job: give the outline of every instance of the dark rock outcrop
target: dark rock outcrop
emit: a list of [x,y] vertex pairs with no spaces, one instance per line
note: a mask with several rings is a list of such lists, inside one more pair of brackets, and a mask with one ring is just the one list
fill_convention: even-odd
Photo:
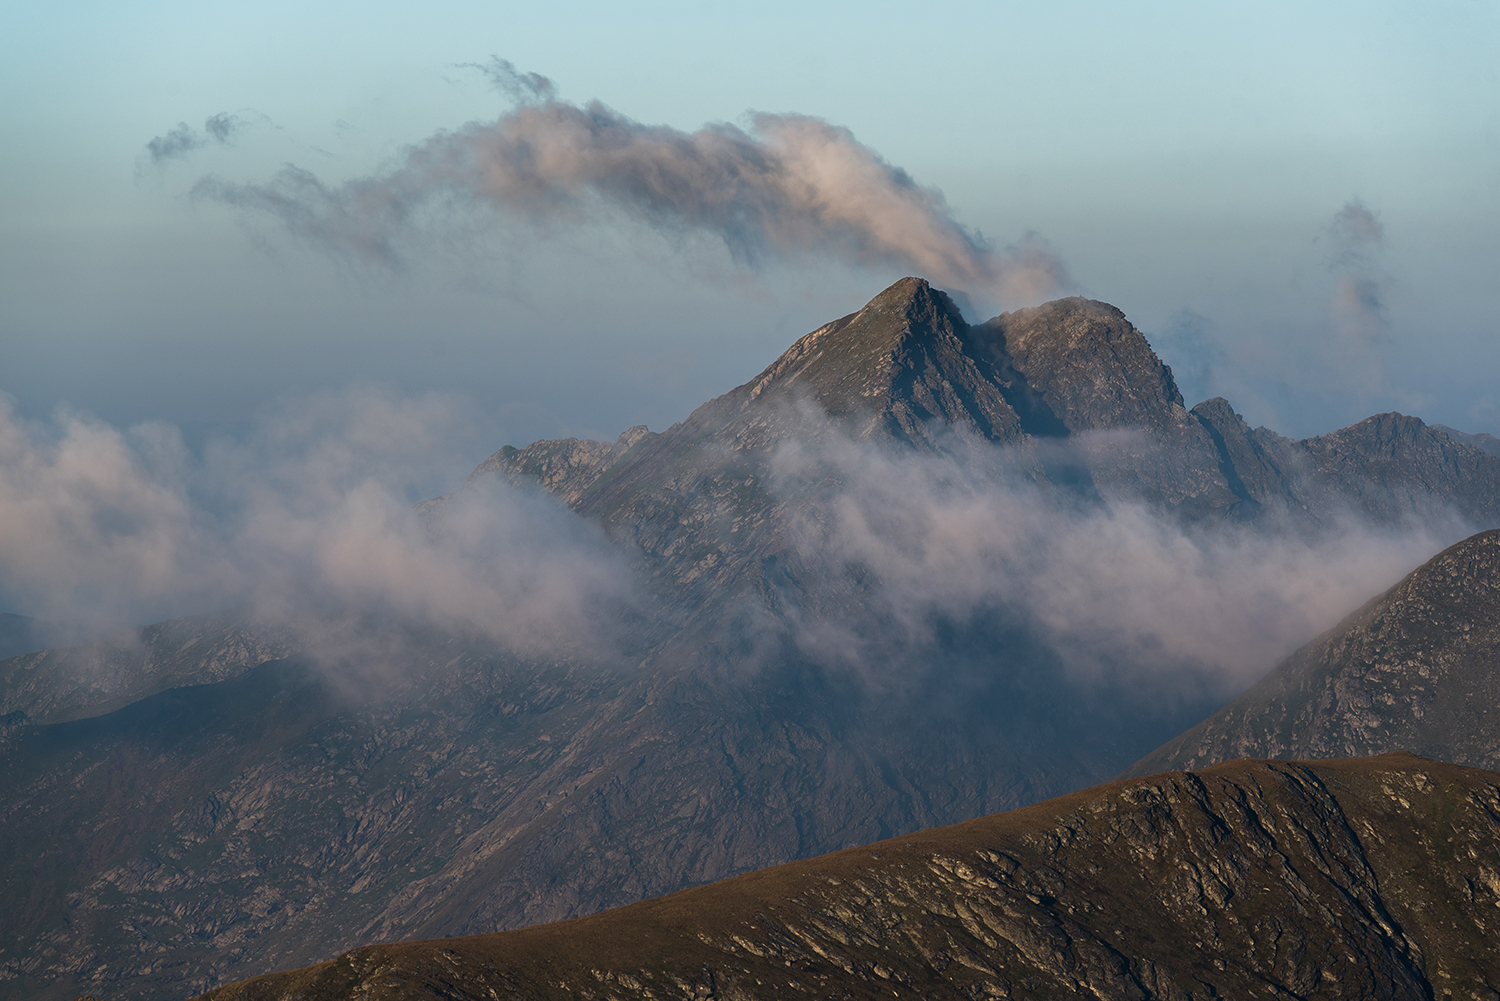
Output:
[[326,1001],[365,996],[393,999],[781,999],[798,997],[967,999],[1088,997],[1130,999],[1251,998],[1401,999],[1441,997],[1500,999],[1500,775],[1393,754],[1373,759],[1295,763],[1235,762],[1196,773],[1160,775],[1088,790],[1018,811],[783,866],[583,919],[501,934],[360,948],[321,965],[219,988],[204,1001]]

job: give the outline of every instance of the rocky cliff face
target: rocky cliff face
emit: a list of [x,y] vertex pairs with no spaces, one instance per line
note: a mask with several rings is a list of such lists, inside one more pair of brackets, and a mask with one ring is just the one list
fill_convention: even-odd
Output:
[[1500,997],[1500,775],[1397,755],[1351,761],[1235,762],[1196,773],[1160,775],[1092,789],[1013,812],[783,866],[584,919],[501,934],[356,949],[322,965],[219,988],[211,1001],[314,1001],[350,998],[784,999],[802,997],[1049,998],[1083,996],[1114,999],[1265,998],[1387,999]]
[[1493,527],[1500,509],[1500,464],[1495,457],[1424,424],[1419,419],[1398,414],[1377,415],[1346,428],[1299,443],[1314,465],[1316,485],[1376,521],[1393,521],[1402,516],[1431,514],[1438,505],[1450,506],[1474,524]]
[[1238,757],[1300,758],[1364,755],[1403,750],[1442,760],[1491,768],[1500,767],[1500,530],[1477,534],[1441,553],[1297,653],[1223,709],[1131,767],[1131,775],[1173,768],[1194,768]]
[[1476,434],[1463,432],[1443,425],[1432,425],[1434,430],[1440,431],[1456,441],[1470,445],[1490,455],[1500,456],[1500,439],[1488,433],[1482,433]]

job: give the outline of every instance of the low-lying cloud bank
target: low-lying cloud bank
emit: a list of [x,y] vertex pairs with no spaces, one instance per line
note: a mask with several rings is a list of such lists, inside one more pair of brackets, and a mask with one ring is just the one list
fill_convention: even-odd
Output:
[[[407,149],[393,168],[333,186],[303,168],[289,165],[268,182],[240,183],[209,177],[196,184],[195,195],[279,220],[292,233],[330,248],[390,265],[401,264],[412,236],[433,226],[473,225],[476,219],[528,224],[534,233],[559,224],[607,225],[622,219],[674,234],[706,235],[721,239],[736,260],[753,265],[768,259],[813,255],[852,264],[892,267],[926,275],[937,283],[1009,305],[1029,305],[1070,284],[1064,264],[1036,239],[1002,252],[957,222],[938,189],[921,185],[840,126],[800,114],[752,114],[747,128],[717,122],[692,132],[640,123],[596,101],[580,106],[559,99],[552,81],[497,59],[478,68],[518,106],[496,119],[439,132]],[[208,142],[207,136],[182,126],[147,145],[157,162],[184,154]]]
[[54,621],[130,623],[222,607],[245,606],[264,622],[297,627],[314,653],[346,659],[364,623],[485,635],[519,654],[551,657],[607,655],[613,636],[609,622],[630,599],[627,561],[597,531],[543,493],[499,484],[464,492],[434,512],[413,508],[406,487],[445,459],[461,410],[443,397],[402,398],[369,389],[314,398],[267,419],[246,441],[216,443],[200,461],[188,455],[174,429],[152,424],[123,431],[79,415],[64,415],[45,428],[26,424],[0,405],[0,596],[15,609]]
[[1375,526],[1352,513],[1314,535],[1293,526],[1189,525],[1140,502],[1114,498],[1107,505],[1061,495],[1029,477],[1027,456],[955,441],[949,452],[901,455],[831,435],[780,450],[775,464],[782,487],[817,480],[838,484],[815,515],[800,521],[796,541],[806,560],[842,568],[870,584],[860,622],[801,622],[803,647],[818,657],[879,673],[893,639],[905,648],[933,642],[936,629],[997,610],[1009,611],[1055,654],[1075,682],[1197,678],[1208,692],[1236,692],[1303,644],[1473,528],[1451,515],[1399,526]]
[[[461,478],[468,460],[447,457],[464,410],[445,397],[403,398],[367,388],[290,404],[243,441],[216,443],[201,459],[188,455],[173,429],[154,424],[122,431],[77,414],[35,427],[0,407],[0,599],[14,609],[58,622],[136,622],[223,607],[249,607],[263,622],[294,628],[311,654],[326,663],[400,663],[400,634],[478,635],[522,656],[546,659],[612,659],[666,595],[649,595],[630,554],[544,492],[494,481],[460,490],[440,505],[413,506],[408,485],[444,465]],[[1206,691],[1231,693],[1468,530],[1454,519],[1378,529],[1354,517],[1316,534],[1228,525],[1189,527],[1141,503],[1078,501],[1032,481],[1028,456],[980,445],[957,445],[945,453],[892,453],[828,432],[775,454],[772,486],[792,501],[807,481],[837,485],[814,506],[793,505],[792,543],[814,578],[833,585],[805,607],[787,606],[767,629],[791,627],[806,656],[887,687],[900,681],[889,673],[948,669],[933,659],[940,629],[997,612],[1019,621],[1074,683],[1140,681],[1164,690],[1187,679]],[[1016,653],[998,649],[964,669],[1001,672]]]

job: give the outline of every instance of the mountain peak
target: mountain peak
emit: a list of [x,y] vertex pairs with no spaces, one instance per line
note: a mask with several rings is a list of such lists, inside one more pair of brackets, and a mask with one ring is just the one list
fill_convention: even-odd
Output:
[[1074,296],[1002,314],[976,329],[998,336],[999,347],[1072,432],[1119,427],[1160,427],[1181,420],[1184,400],[1173,379],[1170,368],[1158,358],[1147,341],[1118,308],[1107,303]]
[[921,278],[907,277],[891,285],[858,311],[819,328],[800,339],[761,374],[729,395],[745,407],[815,401],[830,417],[856,420],[864,434],[887,434],[912,441],[931,441],[938,422],[967,429],[996,440],[1013,440],[1021,435],[1020,421],[996,386],[965,348],[969,329],[953,299]]
[[959,324],[963,324],[961,314],[953,300],[945,293],[932,287],[926,279],[910,276],[897,281],[873,298],[858,312],[863,313],[894,313],[914,318],[940,313],[946,313]]

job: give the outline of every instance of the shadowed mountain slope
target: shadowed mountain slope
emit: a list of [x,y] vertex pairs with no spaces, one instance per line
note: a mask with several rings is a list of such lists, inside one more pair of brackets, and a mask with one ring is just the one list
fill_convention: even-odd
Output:
[[1040,799],[1118,768],[1124,724],[1102,725],[1101,709],[1069,689],[1024,638],[991,633],[1005,668],[958,707],[940,684],[883,697],[848,678],[812,671],[792,658],[749,678],[521,662],[453,642],[434,642],[410,663],[401,684],[385,688],[290,662],[267,663],[226,681],[165,691],[100,717],[14,729],[0,741],[0,943],[0,998],[62,1001],[84,991],[117,1001],[178,997],[236,977],[314,961],[367,941],[480,932],[589,913],[700,882]]
[[1436,759],[1489,768],[1500,768],[1500,531],[1490,530],[1448,548],[1305,647],[1223,709],[1132,766],[1127,774],[1146,774],[1170,768],[1195,768],[1240,757],[1294,758],[1362,755],[1404,750]]
[[1403,999],[1440,996],[1500,998],[1500,871],[1500,775],[1395,754],[1370,759],[1292,763],[1238,761],[1195,773],[1162,775],[1094,788],[1024,809],[758,872],[579,920],[500,934],[356,949],[322,965],[227,986],[205,996],[213,1001],[332,1001],[365,996],[386,999],[742,999],[923,997],[932,999],[1096,997],[1130,999],[1246,998]]
[[84,644],[37,651],[0,661],[0,718],[43,724],[101,715],[167,689],[184,684],[206,684],[233,677],[258,664],[287,656],[296,644],[287,631],[248,623],[240,613],[216,613],[172,620]]

